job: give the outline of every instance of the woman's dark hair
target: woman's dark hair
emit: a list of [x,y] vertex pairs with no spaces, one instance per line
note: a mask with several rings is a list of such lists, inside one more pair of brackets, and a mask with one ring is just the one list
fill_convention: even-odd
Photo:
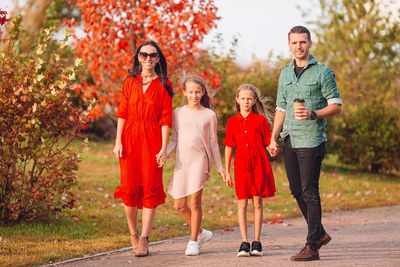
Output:
[[182,88],[185,92],[186,90],[186,85],[188,82],[192,82],[195,83],[201,87],[204,92],[204,93],[200,101],[200,103],[203,107],[214,110],[213,109],[214,107],[212,99],[212,95],[209,95],[208,92],[205,81],[199,76],[191,75],[193,76],[187,76],[185,77],[183,82],[182,83]]
[[152,41],[147,41],[143,43],[137,48],[137,49],[133,59],[133,65],[128,71],[129,75],[135,77],[137,77],[142,71],[142,67],[139,61],[138,56],[140,51],[143,46],[150,45],[154,47],[157,51],[159,55],[159,61],[156,65],[155,67],[155,71],[159,78],[162,84],[167,91],[171,98],[174,94],[174,93],[171,86],[167,84],[168,78],[168,74],[166,60],[160,48],[156,42]]

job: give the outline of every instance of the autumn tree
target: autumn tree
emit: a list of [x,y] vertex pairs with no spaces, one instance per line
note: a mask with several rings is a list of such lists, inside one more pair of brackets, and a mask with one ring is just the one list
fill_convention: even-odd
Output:
[[56,30],[61,29],[63,18],[79,20],[79,13],[74,6],[63,0],[28,0],[24,1],[14,1],[14,6],[10,13],[12,18],[18,15],[22,15],[24,19],[22,21],[21,29],[25,31],[27,34],[21,36],[20,45],[22,51],[28,52],[35,43],[39,37],[39,32],[44,28],[55,27]]
[[392,1],[356,0],[320,0],[321,14],[314,23],[317,42],[312,52],[322,61],[335,71],[337,82],[344,104],[343,115],[328,119],[329,124],[328,131],[330,142],[327,143],[330,151],[336,150],[340,162],[375,172],[398,170],[400,166],[398,160],[394,160],[398,155],[398,145],[399,117],[395,115],[399,104],[400,50],[400,28],[399,11],[391,8]]
[[314,23],[317,42],[312,52],[321,60],[334,70],[340,90],[345,102],[354,104],[359,102],[372,101],[377,98],[394,99],[398,102],[399,96],[398,84],[400,75],[400,35],[399,12],[389,7],[394,1],[386,1],[387,5],[383,5],[382,1],[366,0],[319,0],[321,11],[320,15]]
[[[121,82],[127,74],[127,69],[132,65],[132,59],[138,45],[146,40],[151,39],[159,43],[167,60],[170,73],[176,73],[181,70],[191,68],[197,64],[194,55],[198,55],[204,52],[197,46],[202,42],[203,38],[212,28],[216,27],[215,22],[220,18],[216,15],[217,9],[213,0],[184,0],[180,1],[168,0],[123,0],[119,1],[107,0],[90,1],[82,0],[71,0],[77,7],[81,14],[82,21],[79,25],[84,33],[83,37],[75,36],[76,55],[82,58],[86,63],[88,78],[81,82],[81,87],[77,89],[84,99],[96,97],[99,102],[92,114],[96,116],[103,116],[106,112],[113,114],[121,95]],[[72,20],[67,23],[74,30],[78,23]]]

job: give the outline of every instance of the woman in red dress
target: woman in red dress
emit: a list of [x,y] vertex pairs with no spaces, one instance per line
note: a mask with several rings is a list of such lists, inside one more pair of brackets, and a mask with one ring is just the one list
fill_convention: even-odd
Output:
[[[157,206],[165,202],[165,196],[162,180],[162,166],[167,156],[166,151],[169,129],[172,125],[172,98],[173,94],[172,85],[168,78],[166,60],[159,46],[154,41],[147,41],[138,47],[133,60],[133,66],[129,71],[129,76],[125,79],[123,87],[123,97],[119,105],[116,115],[118,119],[116,141],[113,152],[120,159],[121,185],[116,188],[113,198],[122,198],[130,232],[132,245],[135,256],[148,256],[148,238],[153,222]],[[137,227],[137,219],[138,209],[143,209],[142,216],[142,231],[139,238]]]

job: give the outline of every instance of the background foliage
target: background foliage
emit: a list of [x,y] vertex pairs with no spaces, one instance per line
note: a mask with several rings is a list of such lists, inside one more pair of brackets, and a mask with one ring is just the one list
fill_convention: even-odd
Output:
[[341,162],[358,167],[364,170],[371,171],[372,173],[385,172],[389,172],[400,169],[400,127],[399,118],[400,110],[396,107],[390,107],[381,100],[375,101],[370,105],[364,104],[359,105],[355,111],[350,113],[346,113],[339,121],[336,131],[338,136],[337,147],[337,154]]
[[77,57],[72,65],[66,66],[64,57],[69,50],[65,44],[69,36],[60,42],[55,42],[52,38],[52,29],[46,29],[39,32],[38,42],[31,47],[35,48],[30,52],[25,52],[21,46],[22,33],[20,29],[22,17],[16,16],[6,27],[3,48],[0,54],[0,192],[0,222],[30,220],[37,218],[46,218],[55,214],[63,209],[73,207],[74,199],[71,189],[76,183],[75,173],[79,161],[77,153],[68,149],[68,145],[75,139],[81,137],[81,130],[85,124],[87,114],[80,108],[74,107],[70,99],[74,91],[70,89],[72,84],[76,79],[82,61]]

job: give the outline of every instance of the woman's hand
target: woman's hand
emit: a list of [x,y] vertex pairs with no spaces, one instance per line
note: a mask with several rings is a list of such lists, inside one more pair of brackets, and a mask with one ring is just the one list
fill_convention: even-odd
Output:
[[163,167],[166,162],[168,158],[167,154],[166,149],[161,149],[159,153],[156,156],[156,160],[159,166],[159,167]]
[[115,146],[114,147],[113,152],[118,158],[123,157],[123,147],[121,142],[116,142]]
[[227,184],[226,185],[229,187],[232,187],[233,185],[231,176],[229,172],[225,172],[227,173],[223,176],[223,182]]

